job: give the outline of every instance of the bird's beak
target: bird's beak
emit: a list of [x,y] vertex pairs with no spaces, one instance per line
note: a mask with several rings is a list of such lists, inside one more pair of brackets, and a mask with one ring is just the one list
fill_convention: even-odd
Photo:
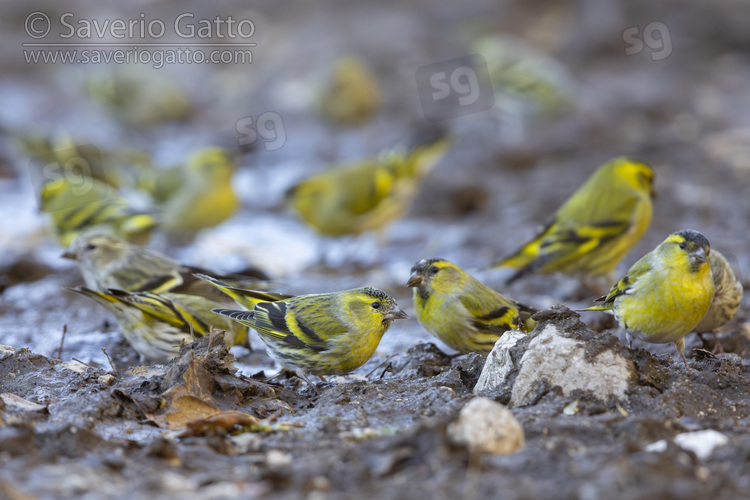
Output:
[[424,277],[415,273],[413,273],[410,277],[406,284],[406,286],[411,287],[418,287],[422,286],[425,282],[425,281]]
[[705,263],[707,262],[707,258],[705,250],[702,248],[697,248],[692,254],[692,259],[694,262],[701,263]]
[[407,314],[402,310],[400,308],[396,307],[395,309],[384,315],[384,320],[407,319],[409,318]]
[[77,256],[76,253],[69,250],[67,250],[61,254],[60,257],[63,258],[72,260],[76,260]]

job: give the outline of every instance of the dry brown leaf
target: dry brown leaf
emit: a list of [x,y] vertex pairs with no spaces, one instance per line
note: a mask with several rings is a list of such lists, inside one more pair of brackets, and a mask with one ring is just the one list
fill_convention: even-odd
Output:
[[0,397],[7,407],[13,407],[21,410],[39,412],[47,411],[47,406],[38,404],[27,400],[21,397],[11,393],[1,393]]
[[213,436],[221,436],[244,427],[257,426],[263,425],[261,421],[252,415],[237,411],[226,411],[186,423],[186,430],[177,437]]
[[158,414],[147,415],[149,418],[160,427],[172,430],[178,430],[183,429],[188,422],[202,418],[220,412],[218,408],[200,398],[197,397],[190,393],[185,387],[180,385],[172,388],[163,394],[166,401],[165,405]]

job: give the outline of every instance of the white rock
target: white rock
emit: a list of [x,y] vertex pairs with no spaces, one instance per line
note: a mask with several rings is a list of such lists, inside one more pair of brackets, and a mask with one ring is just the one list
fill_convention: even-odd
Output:
[[660,440],[647,445],[644,449],[644,451],[654,453],[660,453],[666,451],[667,447],[667,440]]
[[501,385],[514,370],[518,370],[511,393],[510,407],[521,405],[533,397],[540,381],[546,379],[550,386],[559,386],[565,396],[577,389],[591,391],[595,397],[606,401],[611,395],[624,400],[628,388],[637,378],[636,370],[632,361],[611,350],[604,350],[592,358],[587,359],[585,342],[560,335],[559,329],[552,322],[531,340],[517,367],[512,361],[509,351],[522,337],[512,335],[504,342],[505,334],[498,342],[488,358],[475,391],[490,390]]
[[266,457],[266,462],[269,467],[284,467],[290,465],[292,462],[292,457],[279,450],[272,449],[267,452]]
[[[682,433],[674,436],[674,443],[683,449],[694,453],[699,460],[705,460],[712,454],[715,449],[728,443],[729,439],[726,435],[711,429],[698,431]],[[667,447],[667,440],[660,440],[646,446],[644,450],[648,452],[660,453],[666,451]]]
[[473,391],[475,394],[501,386],[512,372],[517,368],[511,357],[510,350],[522,339],[527,335],[517,330],[509,330],[499,338],[484,364],[482,371]]
[[455,421],[448,426],[447,433],[449,439],[454,443],[466,445],[471,452],[482,452],[500,455],[511,454],[524,447],[525,442],[523,429],[511,412],[506,407],[487,398],[476,397],[464,405]]
[[674,443],[686,450],[691,451],[701,460],[705,460],[712,454],[715,449],[728,443],[729,439],[726,435],[711,429],[698,431],[682,433],[674,437]]

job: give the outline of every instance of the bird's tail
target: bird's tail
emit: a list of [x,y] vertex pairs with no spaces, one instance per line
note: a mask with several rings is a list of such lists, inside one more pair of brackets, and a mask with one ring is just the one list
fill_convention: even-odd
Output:
[[223,292],[234,300],[240,305],[248,310],[252,310],[259,302],[273,302],[287,299],[293,297],[293,295],[281,294],[255,290],[251,290],[234,287],[207,275],[199,273],[195,273],[194,276],[211,284]]

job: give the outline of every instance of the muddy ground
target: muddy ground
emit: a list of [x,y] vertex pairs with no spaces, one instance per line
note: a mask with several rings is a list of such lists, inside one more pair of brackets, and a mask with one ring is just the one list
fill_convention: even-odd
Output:
[[[168,23],[184,11],[201,18],[232,15],[254,19],[257,29],[252,65],[173,65],[157,70],[139,64],[134,70],[139,78],[172,78],[190,98],[195,111],[186,122],[142,125],[126,124],[92,104],[83,89],[86,78],[108,68],[101,65],[25,64],[22,44],[33,42],[23,27],[30,12],[40,11],[57,20],[66,10],[40,1],[7,3],[2,6],[3,40],[0,111],[3,128],[69,133],[104,149],[131,146],[145,149],[168,165],[199,144],[238,145],[237,121],[271,111],[282,119],[284,144],[259,142],[245,155],[236,179],[244,205],[233,219],[184,243],[155,235],[152,245],[186,262],[231,271],[250,264],[267,269],[283,292],[306,293],[372,285],[388,290],[408,313],[414,312],[405,284],[413,261],[437,255],[452,260],[511,297],[544,310],[562,302],[572,308],[589,305],[594,296],[575,281],[561,276],[535,276],[504,287],[507,270],[485,270],[494,259],[514,249],[604,160],[622,154],[639,156],[655,166],[657,196],[651,228],[621,264],[620,273],[677,228],[698,228],[730,261],[747,288],[750,283],[750,122],[750,8],[740,1],[580,1],[560,6],[557,2],[369,3],[304,4],[288,10],[270,2],[254,5],[148,4],[108,11],[93,1],[70,6],[74,19],[137,18],[141,12]],[[750,330],[746,298],[738,316],[718,334],[725,352],[712,355],[713,341],[687,337],[689,372],[671,347],[636,343],[630,355],[639,373],[624,399],[600,401],[585,393],[567,394],[540,381],[538,398],[512,410],[525,431],[526,447],[510,456],[473,455],[447,438],[446,428],[469,398],[485,362],[480,355],[456,356],[412,320],[393,324],[373,359],[354,374],[319,384],[320,395],[294,377],[279,376],[255,337],[252,351],[238,347],[227,350],[216,335],[189,345],[170,365],[142,367],[107,313],[59,289],[81,283],[76,267],[58,257],[62,250],[48,235],[29,180],[28,162],[9,139],[0,144],[0,245],[0,383],[0,498],[231,498],[480,498],[490,496],[524,499],[750,498]],[[568,69],[576,101],[570,110],[553,115],[514,113],[500,106],[440,122],[454,137],[454,146],[424,183],[409,216],[391,225],[386,234],[332,240],[319,237],[282,207],[282,192],[297,179],[333,163],[370,156],[401,143],[426,121],[415,74],[423,66],[471,54],[471,39],[485,31],[514,33],[550,53]],[[356,53],[371,64],[383,87],[383,106],[371,121],[358,127],[333,126],[316,112],[314,97],[332,62],[345,53]],[[714,429],[729,439],[708,456],[699,456],[671,442],[678,433]],[[608,325],[599,316],[582,317],[597,331]],[[507,405],[507,393],[484,394]],[[648,32],[652,36],[638,51],[634,44]],[[222,421],[205,419],[221,411]],[[663,450],[649,446],[666,439]],[[598,334],[624,336],[614,329]]]

